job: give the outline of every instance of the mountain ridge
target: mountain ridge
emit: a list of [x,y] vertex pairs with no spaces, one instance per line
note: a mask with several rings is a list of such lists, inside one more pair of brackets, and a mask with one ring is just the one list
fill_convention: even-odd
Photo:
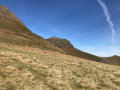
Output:
[[7,43],[15,45],[15,44],[17,45],[21,45],[22,47],[22,45],[34,47],[42,49],[51,50],[61,52],[65,53],[62,50],[55,46],[50,43],[40,36],[39,36],[35,34],[25,26],[21,20],[17,18],[17,16],[10,11],[6,6],[2,5],[0,5],[0,39],[1,37],[0,42]]
[[19,23],[17,24],[25,26],[25,24],[13,13],[9,10],[7,6],[3,5],[0,5],[0,19],[10,21],[15,23]]
[[47,41],[48,41],[54,45],[58,47],[64,51],[69,55],[75,56],[86,59],[95,61],[100,62],[101,62],[101,58],[97,56],[84,52],[75,48],[71,43],[69,43],[71,42],[66,39],[59,38],[55,37],[50,37],[52,38],[48,38]]
[[[47,41],[48,41],[59,48],[66,52],[66,54],[78,57],[83,58],[85,59],[94,61],[103,63],[107,64],[116,65],[120,66],[120,56],[115,55],[110,57],[101,57],[90,54],[82,51],[74,47],[70,42],[71,41],[66,40],[68,39],[58,38],[54,36],[55,37],[48,38]],[[70,43],[67,43],[68,42]]]

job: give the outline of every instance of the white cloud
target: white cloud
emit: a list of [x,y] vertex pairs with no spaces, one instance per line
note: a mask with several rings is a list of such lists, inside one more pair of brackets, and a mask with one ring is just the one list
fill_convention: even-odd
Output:
[[107,7],[103,0],[97,0],[99,4],[100,4],[103,9],[105,15],[107,19],[107,21],[109,24],[112,31],[112,42],[115,43],[115,37],[114,39],[115,35],[115,31],[113,22],[111,21],[111,17]]

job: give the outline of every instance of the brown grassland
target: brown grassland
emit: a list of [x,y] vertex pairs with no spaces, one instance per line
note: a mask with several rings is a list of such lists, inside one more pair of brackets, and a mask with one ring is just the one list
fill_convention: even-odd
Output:
[[97,62],[87,60],[63,54],[56,52],[43,50],[36,48],[24,46],[20,46],[8,44],[0,43],[0,90],[120,90],[120,67],[118,66],[109,65]]

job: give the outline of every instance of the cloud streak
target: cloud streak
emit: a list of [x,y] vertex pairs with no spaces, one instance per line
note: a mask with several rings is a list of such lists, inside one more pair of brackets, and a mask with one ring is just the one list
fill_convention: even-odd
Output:
[[115,35],[115,31],[113,22],[111,20],[111,16],[110,15],[107,7],[103,0],[97,0],[98,2],[101,6],[103,10],[106,17],[107,21],[109,24],[112,31],[112,42],[115,43],[115,37],[114,39]]

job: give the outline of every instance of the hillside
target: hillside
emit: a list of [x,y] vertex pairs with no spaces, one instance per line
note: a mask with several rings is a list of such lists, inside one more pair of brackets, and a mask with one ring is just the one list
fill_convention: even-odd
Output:
[[115,65],[119,65],[120,67],[120,56],[114,55],[115,56],[103,58],[103,62],[109,64]]
[[48,41],[54,45],[58,47],[64,51],[69,55],[75,56],[86,59],[95,61],[100,62],[101,60],[101,58],[91,54],[84,52],[79,50],[74,47],[73,46],[67,39],[63,39],[55,37],[52,37],[46,40]]
[[61,52],[65,53],[63,51],[50,43],[45,40],[41,37],[33,33],[25,26],[21,20],[17,18],[18,17],[14,15],[6,6],[2,5],[0,5],[0,42],[7,43],[15,45],[19,45],[24,46],[22,45],[29,46],[39,48],[47,50],[51,50]]
[[75,57],[63,54],[50,51],[40,50],[42,49],[20,46],[14,46],[6,44],[1,44],[0,42],[0,90],[120,90],[120,67],[91,61],[80,58]]

